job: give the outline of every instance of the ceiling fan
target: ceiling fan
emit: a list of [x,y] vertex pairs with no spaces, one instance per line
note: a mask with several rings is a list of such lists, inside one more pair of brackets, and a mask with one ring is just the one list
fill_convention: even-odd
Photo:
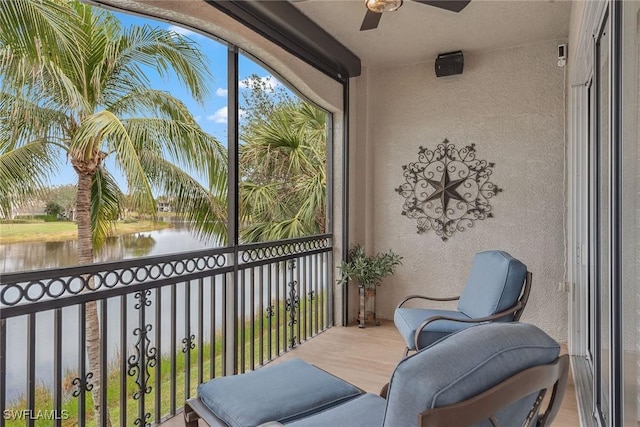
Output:
[[[367,10],[361,26],[360,31],[364,31],[377,28],[383,12],[390,12],[396,10],[402,6],[403,0],[365,0]],[[465,8],[471,0],[412,0],[420,3],[447,10],[458,13]]]

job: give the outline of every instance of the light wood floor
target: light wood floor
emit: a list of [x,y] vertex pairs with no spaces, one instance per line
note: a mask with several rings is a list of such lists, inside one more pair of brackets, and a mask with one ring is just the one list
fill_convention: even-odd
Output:
[[[371,326],[361,330],[356,327],[333,327],[274,361],[272,363],[280,363],[291,358],[301,358],[371,393],[378,393],[383,385],[387,383],[397,363],[402,357],[404,349],[404,342],[391,322],[384,322],[380,327]],[[561,409],[553,425],[559,427],[576,427],[580,426],[573,380],[570,376],[568,386]],[[162,427],[172,427],[185,426],[181,414],[162,424]],[[206,426],[201,421],[200,426]]]

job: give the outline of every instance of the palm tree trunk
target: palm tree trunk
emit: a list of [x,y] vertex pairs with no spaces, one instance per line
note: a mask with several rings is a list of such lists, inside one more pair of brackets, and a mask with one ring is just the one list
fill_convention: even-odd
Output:
[[76,205],[77,209],[78,249],[78,264],[91,264],[93,261],[93,253],[91,229],[91,194],[92,176],[88,174],[79,174]]
[[[101,399],[102,391],[101,364],[101,334],[97,306],[95,301],[86,302],[85,310],[86,316],[86,343],[89,365],[89,370],[93,375],[90,381],[93,385],[92,396],[96,421],[96,425],[100,427],[104,426],[111,427],[111,422],[108,412],[105,420],[101,420]],[[93,260],[93,252],[91,226],[91,197],[92,175],[87,173],[79,173],[77,195],[77,210],[76,214],[78,234],[78,264],[91,264]],[[94,278],[89,278],[88,285],[90,289],[94,288]]]

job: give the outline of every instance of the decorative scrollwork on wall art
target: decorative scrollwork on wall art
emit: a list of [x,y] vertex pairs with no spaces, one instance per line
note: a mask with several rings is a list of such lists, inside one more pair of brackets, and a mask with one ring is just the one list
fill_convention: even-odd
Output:
[[418,161],[403,166],[403,175],[406,181],[395,190],[404,198],[402,215],[417,220],[418,235],[432,229],[444,242],[456,232],[461,232],[473,226],[475,221],[493,217],[489,200],[503,190],[489,181],[495,164],[476,159],[475,143],[458,149],[446,139],[433,150],[420,146],[418,154]]

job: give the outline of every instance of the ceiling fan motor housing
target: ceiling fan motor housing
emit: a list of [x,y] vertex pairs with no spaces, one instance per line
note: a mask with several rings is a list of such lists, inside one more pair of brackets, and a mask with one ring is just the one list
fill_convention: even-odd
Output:
[[462,51],[456,51],[447,53],[439,54],[435,62],[435,72],[437,77],[441,77],[462,74],[463,70],[464,63],[464,59]]

